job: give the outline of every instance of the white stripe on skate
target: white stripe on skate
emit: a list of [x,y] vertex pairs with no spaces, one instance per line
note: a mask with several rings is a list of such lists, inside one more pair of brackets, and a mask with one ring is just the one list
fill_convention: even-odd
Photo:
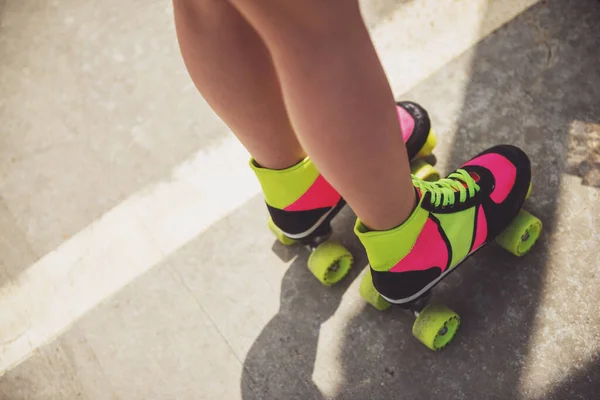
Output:
[[393,304],[400,305],[412,302],[420,297],[433,287],[439,282],[448,274],[453,271],[461,265],[466,259],[470,257],[476,253],[488,243],[484,243],[478,247],[469,254],[461,259],[454,267],[446,269],[441,275],[432,281],[417,293],[407,298],[401,299],[399,300],[391,299],[383,295],[380,295],[388,302]]
[[301,233],[297,234],[292,234],[282,231],[283,234],[289,238],[298,240],[306,237],[313,233],[330,214],[334,211],[336,207],[334,206],[329,210],[322,216],[321,216],[317,222],[307,230]]

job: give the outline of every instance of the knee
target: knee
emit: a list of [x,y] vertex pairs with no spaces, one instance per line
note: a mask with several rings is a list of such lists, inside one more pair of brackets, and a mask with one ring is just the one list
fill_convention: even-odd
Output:
[[245,32],[248,26],[246,21],[232,5],[226,0],[173,0],[176,25],[183,26],[189,31],[193,32],[197,35],[210,35],[222,33],[224,30],[235,31],[239,30]]
[[227,0],[173,0],[173,5],[176,15],[180,18],[184,18],[189,21],[193,21],[199,24],[218,20],[231,13],[232,7]]
[[357,22],[362,22],[362,17],[358,0],[264,0],[229,0],[229,2],[239,9],[246,10],[254,25],[258,25],[259,30],[265,24],[280,33],[289,34],[299,34],[307,39],[312,36],[325,37],[343,25],[355,24]]

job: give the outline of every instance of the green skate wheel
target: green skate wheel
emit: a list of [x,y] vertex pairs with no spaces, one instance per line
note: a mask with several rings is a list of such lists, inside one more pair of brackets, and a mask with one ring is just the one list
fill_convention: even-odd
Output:
[[370,304],[378,310],[383,311],[390,307],[391,303],[384,299],[374,287],[373,285],[371,271],[369,266],[367,271],[363,277],[361,282],[360,289],[360,295]]
[[330,286],[335,284],[345,277],[350,270],[353,262],[353,257],[351,253],[339,243],[332,241],[327,241],[317,246],[312,252],[308,259],[308,268],[318,280],[326,286]]
[[532,190],[532,183],[531,181],[526,195],[526,200],[530,197]]
[[269,218],[268,223],[268,227],[274,235],[275,235],[279,242],[286,246],[294,245],[297,241],[286,236],[281,231],[274,223],[271,218]]
[[448,345],[455,335],[460,324],[460,318],[454,311],[442,305],[436,304],[429,304],[419,313],[413,325],[412,331],[414,336],[429,349],[436,351],[441,349]]
[[519,256],[523,256],[530,250],[537,240],[542,230],[542,222],[536,217],[522,209],[505,230],[496,238],[496,242],[503,248],[514,255]]
[[432,154],[435,147],[437,143],[437,137],[434,131],[431,129],[428,135],[425,143],[417,155],[418,158],[424,158]]
[[423,160],[416,160],[411,163],[411,173],[418,178],[425,181],[436,181],[440,179],[440,175],[438,171],[430,164]]

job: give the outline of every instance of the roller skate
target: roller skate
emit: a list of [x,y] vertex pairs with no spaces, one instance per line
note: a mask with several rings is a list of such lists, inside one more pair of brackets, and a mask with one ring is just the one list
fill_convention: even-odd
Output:
[[[352,254],[339,243],[329,240],[332,233],[331,221],[345,205],[345,201],[340,195],[320,174],[310,159],[308,158],[285,170],[271,170],[260,167],[253,159],[249,164],[256,174],[263,190],[270,216],[268,226],[280,243],[287,245],[301,244],[309,248],[311,252],[307,263],[309,269],[320,282],[327,286],[331,286],[345,277],[350,270],[353,260]],[[397,102],[398,117],[402,127],[403,137],[411,163],[411,173],[427,181],[439,179],[439,172],[424,159],[431,156],[436,143],[436,136],[432,130],[428,114],[422,107],[414,102]]]
[[358,219],[355,226],[355,232],[365,247],[370,265],[361,283],[360,293],[365,300],[379,310],[384,310],[394,304],[411,311],[416,318],[412,331],[414,336],[431,350],[438,350],[446,346],[453,338],[460,324],[459,316],[447,307],[430,302],[431,289],[469,256],[494,240],[507,251],[517,256],[522,256],[530,250],[541,233],[542,225],[540,220],[522,209],[524,203],[531,193],[531,172],[530,161],[525,153],[516,147],[508,145],[500,145],[482,152],[447,177],[435,182],[426,182],[413,176],[417,206],[407,220],[396,228],[386,231],[370,231]]

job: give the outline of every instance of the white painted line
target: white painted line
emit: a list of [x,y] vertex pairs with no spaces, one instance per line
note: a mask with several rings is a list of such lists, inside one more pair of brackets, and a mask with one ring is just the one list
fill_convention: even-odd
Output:
[[168,182],[162,182],[130,197],[31,266],[15,281],[0,289],[0,376],[27,358],[36,349],[54,339],[68,328],[78,319],[97,305],[160,262],[168,255],[260,192],[259,184],[247,164],[248,154],[235,138],[229,137],[217,147],[199,153],[176,169]]
[[372,37],[395,94],[399,95],[406,92],[494,31],[539,1],[540,0],[471,0],[467,1],[445,0],[419,0],[404,5],[388,20],[379,25],[372,33]]

